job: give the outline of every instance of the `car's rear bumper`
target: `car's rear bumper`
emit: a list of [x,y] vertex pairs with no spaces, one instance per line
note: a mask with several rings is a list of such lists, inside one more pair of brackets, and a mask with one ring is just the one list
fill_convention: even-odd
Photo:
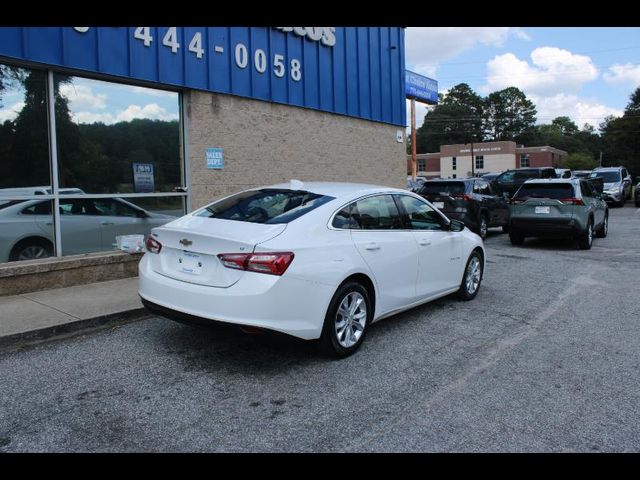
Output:
[[564,237],[571,236],[575,236],[582,233],[587,228],[582,226],[573,218],[542,218],[530,216],[523,216],[521,217],[512,217],[510,221],[509,228],[511,232],[526,236]]
[[308,340],[319,338],[327,308],[334,291],[330,286],[314,283],[286,275],[278,276],[250,272],[246,272],[238,282],[227,288],[211,287],[189,283],[164,276],[153,270],[146,254],[141,260],[139,266],[139,294],[144,304],[153,312],[171,319],[201,324],[210,321],[214,321],[244,326],[251,326],[272,330]]

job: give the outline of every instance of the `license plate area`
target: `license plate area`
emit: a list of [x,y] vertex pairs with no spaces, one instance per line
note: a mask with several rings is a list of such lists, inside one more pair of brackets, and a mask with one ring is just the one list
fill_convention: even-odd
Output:
[[199,275],[202,273],[204,264],[204,259],[202,255],[197,254],[185,251],[183,251],[178,254],[177,259],[177,269],[182,272],[192,275]]
[[550,212],[550,207],[548,206],[536,206],[535,209],[535,213],[538,214],[549,214]]

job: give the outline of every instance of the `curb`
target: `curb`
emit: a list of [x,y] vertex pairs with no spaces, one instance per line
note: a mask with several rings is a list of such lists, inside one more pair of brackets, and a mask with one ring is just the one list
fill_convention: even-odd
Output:
[[134,309],[75,321],[57,325],[0,337],[0,353],[21,349],[23,347],[30,346],[49,341],[72,337],[78,334],[99,330],[152,317],[153,316],[146,308],[142,307]]

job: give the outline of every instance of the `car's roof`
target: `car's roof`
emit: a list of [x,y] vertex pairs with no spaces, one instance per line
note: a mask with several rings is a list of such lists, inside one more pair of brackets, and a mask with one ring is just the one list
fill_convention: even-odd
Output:
[[467,182],[472,181],[477,179],[481,180],[485,180],[480,177],[474,177],[468,178],[470,177],[467,177],[463,178],[442,179],[438,179],[430,180],[429,183],[433,183],[452,182]]
[[525,180],[525,184],[536,183],[544,184],[553,183],[575,183],[580,181],[582,179],[576,178],[551,178],[547,179],[530,179],[526,181]]
[[619,167],[599,167],[595,168],[592,170],[593,172],[600,171],[609,171],[620,170],[626,167],[617,166]]
[[356,194],[361,194],[372,193],[382,191],[396,191],[402,193],[408,193],[407,190],[379,185],[341,182],[302,182],[293,185],[291,182],[259,187],[259,189],[267,188],[280,189],[302,190],[323,195],[331,196],[336,198]]

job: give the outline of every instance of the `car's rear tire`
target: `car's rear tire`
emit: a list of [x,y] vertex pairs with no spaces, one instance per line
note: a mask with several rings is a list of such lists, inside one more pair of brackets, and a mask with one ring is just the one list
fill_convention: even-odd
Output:
[[522,235],[514,231],[509,231],[509,237],[512,245],[516,245],[518,246],[523,245],[525,237]]
[[29,238],[19,241],[13,248],[9,256],[9,261],[31,260],[49,257],[53,255],[53,245],[46,239],[34,237],[35,238]]
[[607,236],[608,230],[608,212],[606,212],[604,220],[602,226],[596,231],[595,236],[600,238],[604,238]]
[[509,228],[508,224],[506,224],[502,226],[502,232],[505,233],[509,233]]
[[593,240],[593,220],[589,219],[586,232],[578,238],[578,247],[583,250],[587,250],[591,248]]
[[363,285],[354,281],[349,281],[338,288],[331,301],[325,317],[322,334],[319,341],[319,345],[322,352],[332,357],[343,358],[353,354],[361,345],[364,340],[367,328],[372,318],[373,310],[368,293]]
[[483,263],[481,254],[477,250],[471,253],[466,265],[460,287],[457,293],[458,298],[465,300],[472,300],[478,293],[482,279],[483,273]]

